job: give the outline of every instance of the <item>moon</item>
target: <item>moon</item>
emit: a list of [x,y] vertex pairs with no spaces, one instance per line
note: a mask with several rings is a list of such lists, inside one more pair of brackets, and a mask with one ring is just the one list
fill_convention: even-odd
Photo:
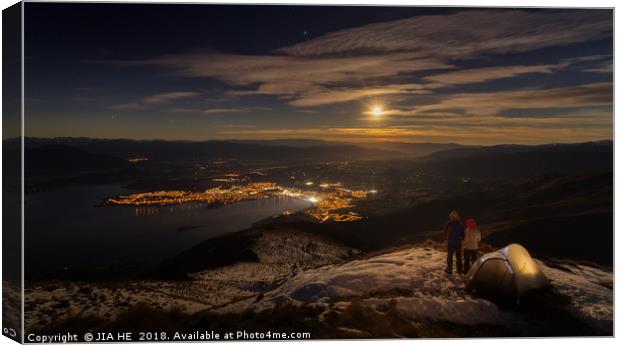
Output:
[[371,113],[373,116],[378,117],[383,115],[384,114],[383,110],[380,106],[376,106],[372,108]]

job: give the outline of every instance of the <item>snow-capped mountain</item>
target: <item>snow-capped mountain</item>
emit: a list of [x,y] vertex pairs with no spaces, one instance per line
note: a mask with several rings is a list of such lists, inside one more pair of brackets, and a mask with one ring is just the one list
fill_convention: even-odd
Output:
[[[416,335],[429,337],[474,336],[532,336],[572,334],[611,335],[613,320],[613,273],[605,269],[576,264],[536,261],[553,285],[553,290],[534,295],[518,305],[481,298],[465,289],[465,276],[444,274],[446,252],[441,245],[431,241],[403,248],[394,248],[378,253],[363,254],[355,250],[307,233],[276,230],[253,234],[253,239],[246,249],[255,254],[255,258],[192,273],[189,281],[141,281],[128,284],[92,284],[52,283],[28,291],[27,308],[34,309],[28,322],[31,326],[50,323],[39,310],[54,310],[54,320],[61,320],[89,316],[113,319],[132,305],[141,304],[160,311],[178,310],[190,318],[207,313],[224,316],[251,312],[257,314],[289,304],[299,308],[318,308],[323,311],[314,321],[342,337],[369,337],[378,335],[366,329],[344,326],[330,320],[351,312],[351,308],[360,308],[379,317],[391,311],[399,321],[416,329]],[[402,336],[397,329],[387,334]]]

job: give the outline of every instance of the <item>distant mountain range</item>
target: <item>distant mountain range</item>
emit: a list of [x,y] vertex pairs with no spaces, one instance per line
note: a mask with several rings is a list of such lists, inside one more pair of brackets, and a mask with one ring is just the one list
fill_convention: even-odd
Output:
[[[186,160],[233,159],[283,161],[343,161],[417,158],[441,150],[463,148],[467,146],[455,144],[378,142],[355,143],[333,142],[310,139],[252,140],[208,141],[177,141],[75,138],[26,138],[25,146],[33,155],[37,155],[37,150],[46,147],[54,146],[59,148],[45,154],[57,154],[62,156],[60,147],[70,147],[94,154],[126,159],[137,156],[143,156],[153,160],[172,161]],[[17,148],[19,143],[15,140],[5,140],[5,145]]]
[[50,139],[32,138],[26,138],[26,148],[36,149],[47,146],[57,146],[74,147],[95,154],[111,156],[125,159],[137,156],[143,156],[153,160],[171,161],[206,160],[222,158],[229,159],[261,160],[280,161],[331,161],[384,159],[403,158],[403,154],[399,152],[368,148],[345,143],[334,143],[307,141],[266,141],[262,142],[254,141],[177,141],[147,140],[141,141],[121,139],[57,138]]
[[[377,150],[381,150],[393,152],[397,152],[409,158],[415,158],[425,156],[440,151],[467,148],[477,148],[482,146],[470,146],[451,143],[412,143],[402,142],[380,141],[364,142],[346,143],[347,144],[358,146],[366,149]],[[319,140],[313,139],[276,139],[274,140],[261,140],[251,141],[247,140],[233,141],[232,142],[244,144],[250,144],[299,147],[337,146],[345,143]]]
[[446,150],[465,149],[465,148],[474,149],[480,148],[482,146],[469,146],[452,143],[416,143],[396,142],[381,141],[377,142],[368,142],[356,143],[356,145],[366,148],[371,148],[399,152],[410,158],[416,158],[426,156],[430,154],[441,152]]
[[131,164],[126,160],[107,155],[91,153],[74,147],[62,145],[46,145],[41,147],[31,148],[26,148],[24,155],[25,159],[25,171],[26,175],[35,174],[64,173],[69,172],[92,171],[101,171],[111,169],[126,168]]
[[462,146],[458,148],[436,151],[427,158],[437,160],[444,159],[448,159],[468,157],[497,154],[509,154],[524,153],[538,151],[544,151],[549,152],[561,150],[571,150],[577,152],[587,152],[603,148],[613,147],[613,141],[609,140],[604,140],[600,141],[562,144],[558,143],[535,145],[521,145],[511,144],[488,146]]
[[463,148],[434,152],[424,158],[426,169],[456,176],[484,178],[509,178],[541,175],[546,174],[572,174],[613,171],[613,141],[608,141],[591,142],[570,144],[522,145],[501,145],[485,147]]
[[[293,155],[297,158],[308,158],[343,159],[338,154],[345,153],[353,154],[354,159],[416,158],[426,156],[430,159],[437,160],[496,154],[509,154],[539,151],[549,151],[561,149],[571,149],[579,151],[587,151],[598,148],[614,146],[612,140],[570,144],[519,145],[472,146],[453,143],[413,143],[384,141],[370,142],[338,142],[313,139],[236,140],[180,141],[154,140],[106,139],[75,137],[41,138],[29,137],[25,139],[25,146],[30,148],[48,145],[59,145],[75,147],[94,153],[103,154],[124,158],[134,155],[149,155],[156,159],[167,159],[208,158],[215,156],[238,158],[278,159],[277,154]],[[18,139],[8,139],[3,142],[10,147],[18,145]],[[324,151],[326,147],[330,148],[329,152]]]
[[[462,177],[491,178],[508,178],[558,173],[569,174],[608,171],[613,170],[613,141],[605,141],[569,144],[525,145],[503,145],[480,147],[451,144],[380,142],[352,143],[340,143],[309,139],[252,141],[179,141],[75,138],[26,138],[26,167],[40,173],[87,170],[103,170],[107,168],[121,168],[126,165],[127,159],[139,156],[155,161],[200,161],[216,159],[230,159],[300,163],[309,162],[414,159],[427,171]],[[5,155],[12,156],[11,152],[17,153],[19,149],[18,140],[10,139],[3,142]]]

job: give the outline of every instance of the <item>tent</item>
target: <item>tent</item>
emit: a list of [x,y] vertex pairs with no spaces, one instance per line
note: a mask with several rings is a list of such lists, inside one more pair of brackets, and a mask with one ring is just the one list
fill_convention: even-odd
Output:
[[525,248],[518,244],[511,244],[499,250],[483,255],[476,261],[467,273],[467,288],[472,290],[476,293],[498,297],[518,298],[530,291],[544,288],[550,285],[549,281]]

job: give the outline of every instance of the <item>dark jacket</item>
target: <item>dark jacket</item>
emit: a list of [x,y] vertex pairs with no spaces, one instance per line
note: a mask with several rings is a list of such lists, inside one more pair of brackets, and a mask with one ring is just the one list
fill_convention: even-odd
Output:
[[462,240],[464,239],[465,226],[459,221],[449,221],[444,228],[445,238],[449,244],[453,244],[460,245]]

